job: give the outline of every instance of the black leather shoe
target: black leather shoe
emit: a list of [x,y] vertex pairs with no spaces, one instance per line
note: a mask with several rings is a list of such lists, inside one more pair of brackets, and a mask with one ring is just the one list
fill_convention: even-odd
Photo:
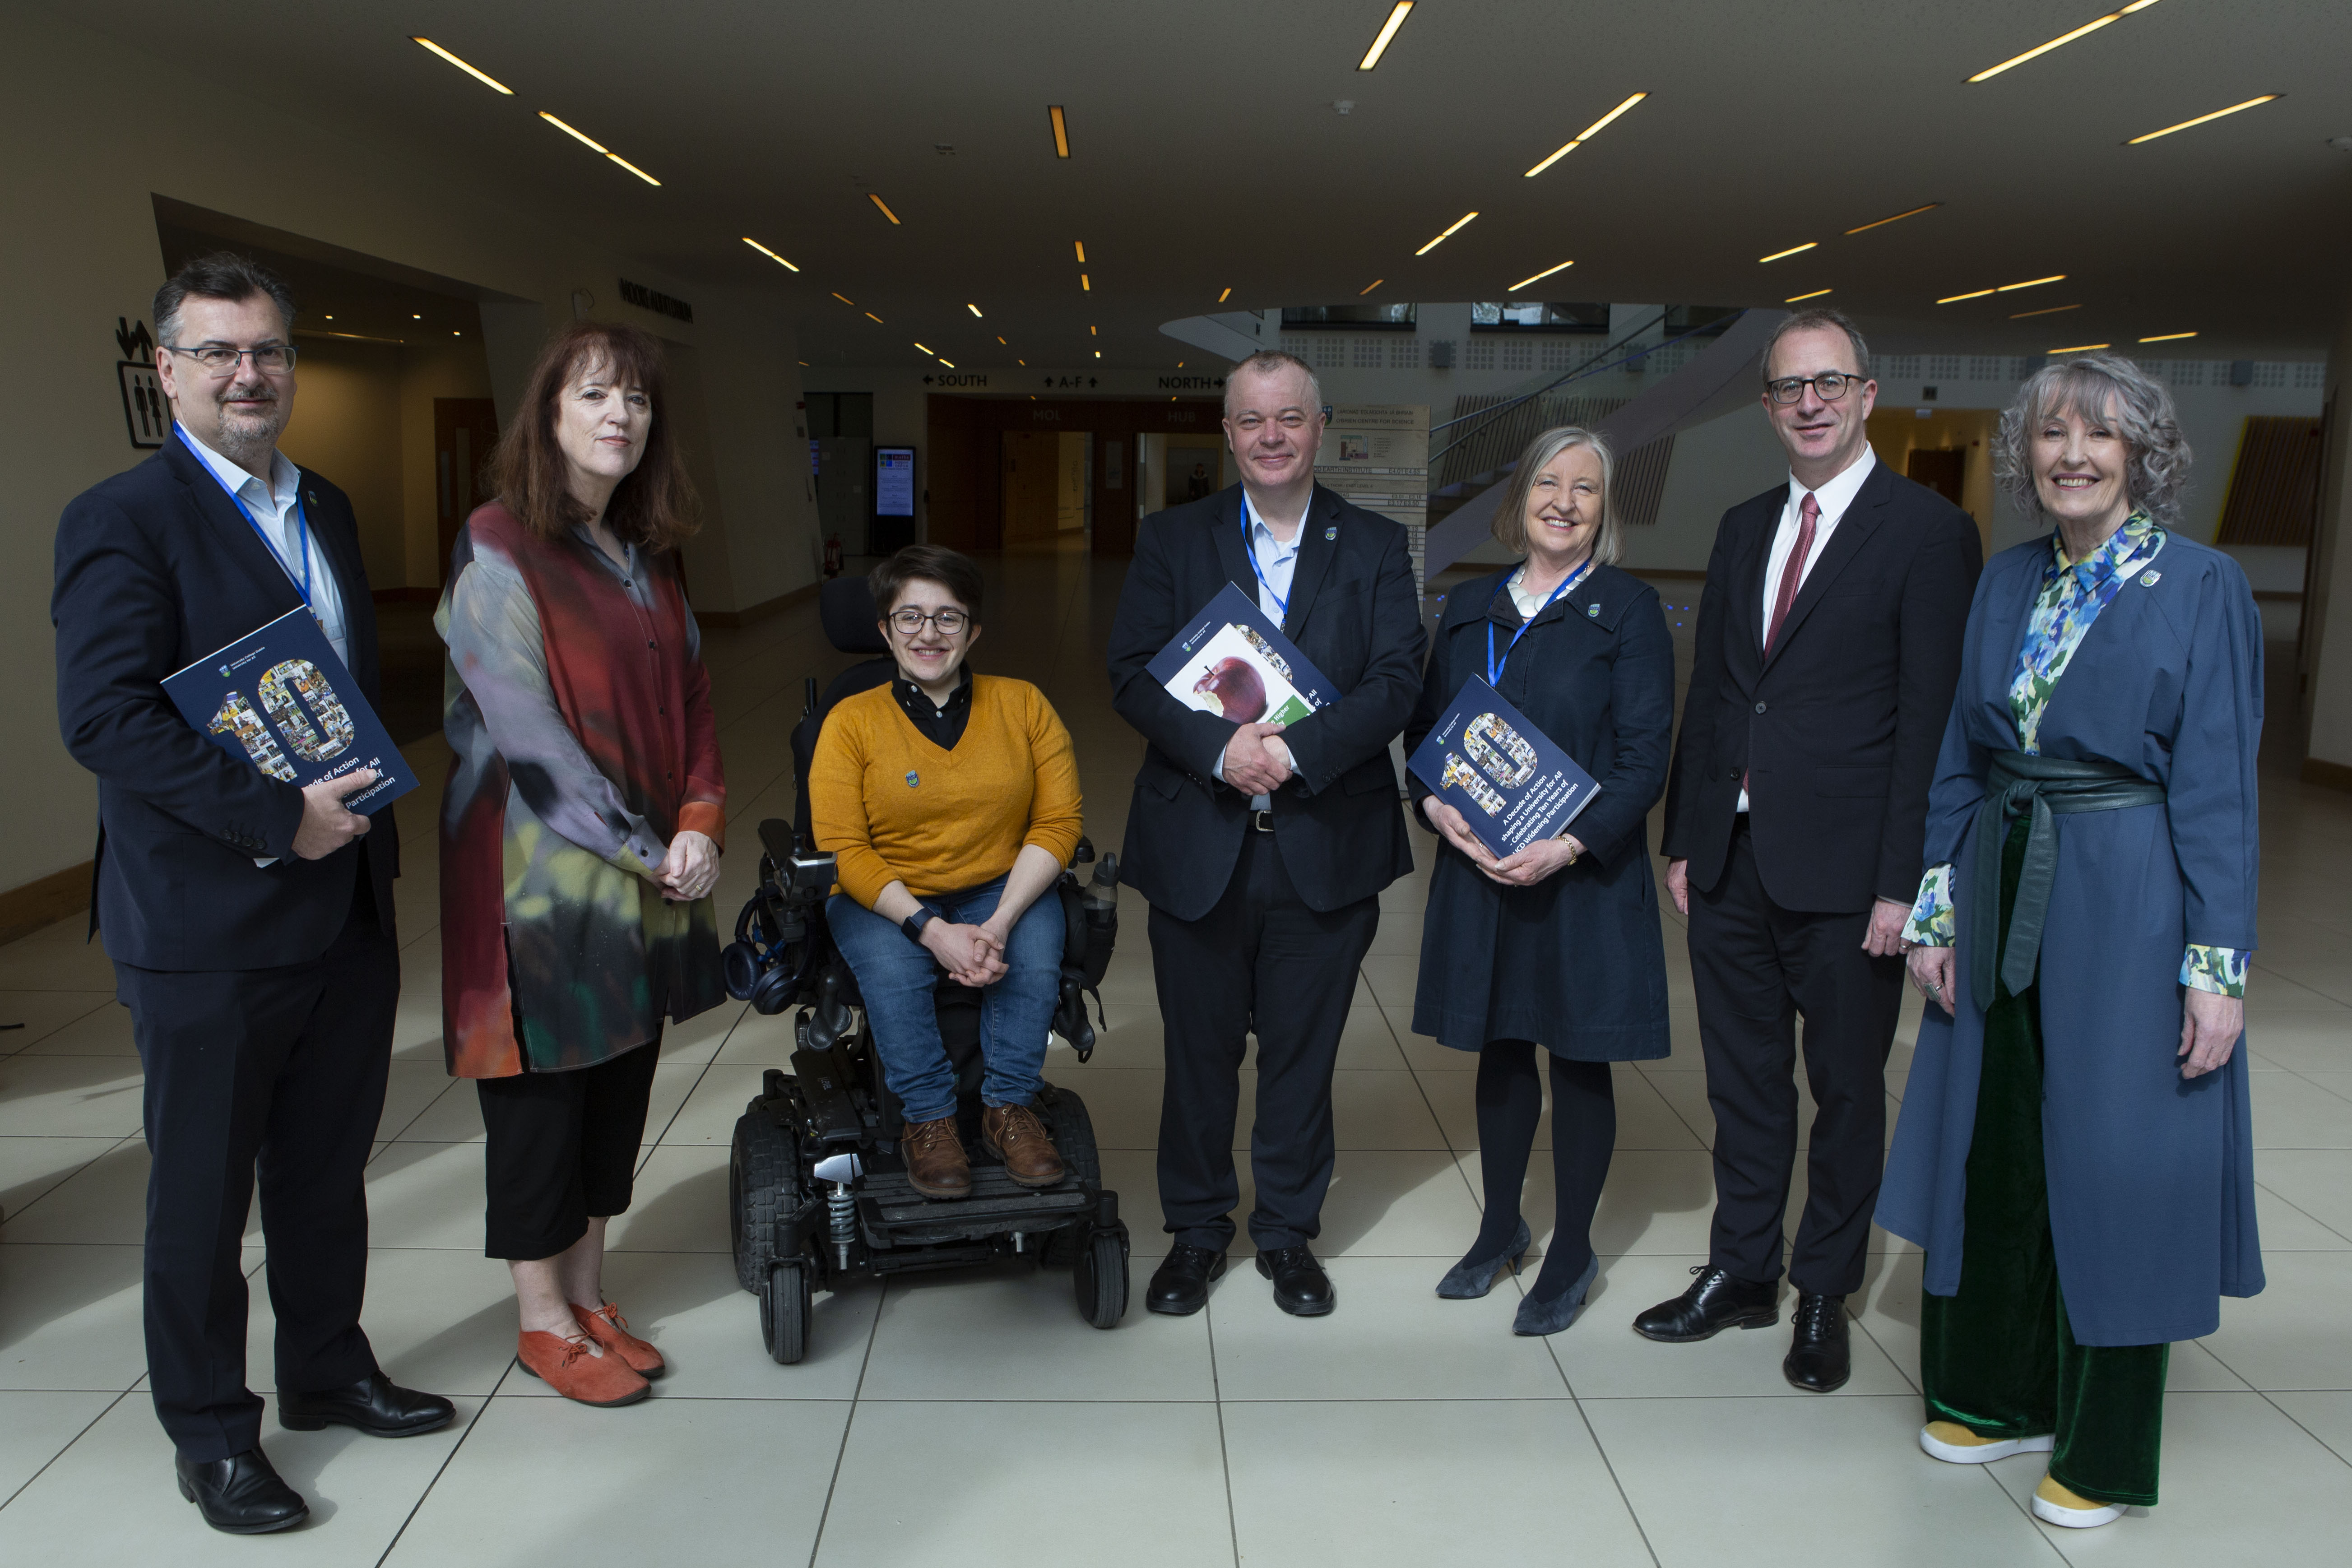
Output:
[[225,1459],[200,1463],[180,1457],[174,1459],[180,1494],[196,1504],[205,1522],[218,1531],[243,1534],[268,1533],[299,1526],[310,1516],[307,1501],[278,1475],[264,1454],[257,1447]]
[[1283,1311],[1296,1316],[1318,1316],[1329,1313],[1334,1308],[1336,1298],[1328,1274],[1305,1244],[1260,1252],[1255,1258],[1258,1273],[1273,1281],[1275,1302]]
[[1850,1339],[1843,1297],[1800,1291],[1793,1317],[1794,1331],[1792,1346],[1783,1363],[1784,1377],[1793,1386],[1803,1391],[1827,1393],[1844,1385],[1851,1374]]
[[341,1388],[312,1393],[279,1392],[278,1423],[290,1431],[316,1431],[331,1423],[351,1426],[374,1436],[403,1437],[434,1431],[448,1425],[455,1415],[455,1406],[447,1398],[399,1387],[379,1370],[364,1381]]
[[1702,1265],[1692,1268],[1695,1281],[1681,1296],[1646,1310],[1633,1321],[1634,1331],[1647,1339],[1666,1342],[1689,1342],[1706,1340],[1728,1326],[1755,1330],[1777,1324],[1777,1282],[1759,1283],[1738,1279],[1720,1268]]
[[1145,1293],[1148,1310],[1163,1315],[1191,1315],[1205,1306],[1210,1283],[1222,1277],[1228,1264],[1225,1253],[1178,1242],[1153,1274]]

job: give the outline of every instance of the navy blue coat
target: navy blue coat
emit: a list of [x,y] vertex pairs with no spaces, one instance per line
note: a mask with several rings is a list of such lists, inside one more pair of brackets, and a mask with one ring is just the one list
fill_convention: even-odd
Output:
[[[1594,1061],[1664,1058],[1670,1047],[1660,916],[1646,841],[1646,815],[1665,790],[1673,724],[1675,656],[1655,591],[1620,570],[1604,564],[1537,616],[1506,661],[1496,690],[1598,781],[1601,788],[1568,829],[1587,849],[1576,863],[1528,889],[1495,884],[1441,837],[1426,910],[1412,1028],[1456,1049],[1477,1050],[1491,1039],[1533,1038],[1564,1058]],[[1405,742],[1409,754],[1433,729],[1466,680],[1487,674],[1489,609],[1515,566],[1460,585],[1448,598]],[[1431,790],[1413,776],[1414,823],[1432,833],[1420,804]],[[1496,628],[1496,647],[1508,645],[1508,630]]]
[[[2222,1069],[2186,1081],[2179,1074],[2184,944],[2254,948],[2257,878],[2256,755],[2262,714],[2262,632],[2242,571],[2226,555],[2172,532],[2161,552],[2095,619],[2057,684],[2038,731],[2044,756],[2118,763],[2168,788],[2167,804],[2056,816],[2058,861],[2040,957],[2039,999],[2045,1055],[2043,1122],[2052,1226],[2062,1289],[2075,1338],[2086,1345],[2149,1344],[2197,1338],[2218,1328],[2220,1295],[2252,1296],[2264,1283],[2257,1240],[2245,1041]],[[1955,866],[1957,1018],[1931,1005],[1922,1026],[1875,1217],[1883,1227],[1926,1248],[1925,1289],[1947,1296],[1960,1287],[1966,1171],[1982,1059],[1984,1006],[1969,991],[1971,900],[1999,892],[1972,886],[1974,825],[1991,753],[2019,746],[2007,690],[2052,545],[2047,538],[1999,554],[1981,577],[1967,629],[1959,686],[1930,794],[1925,860]]]

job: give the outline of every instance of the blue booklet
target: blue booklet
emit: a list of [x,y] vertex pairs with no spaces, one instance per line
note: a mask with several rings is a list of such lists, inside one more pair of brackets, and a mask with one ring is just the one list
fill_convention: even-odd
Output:
[[194,728],[271,777],[303,786],[366,768],[377,772],[377,783],[344,799],[347,809],[369,816],[418,785],[415,778],[308,608],[297,608],[163,679],[163,689]]
[[1186,706],[1218,714],[1235,723],[1265,722],[1287,724],[1337,700],[1339,693],[1242,590],[1229,582],[1148,664],[1147,671]]
[[1461,812],[1472,832],[1499,859],[1532,843],[1559,836],[1593,799],[1600,787],[1595,780],[1482,679],[1473,676],[1409,760],[1409,769],[1436,795]]

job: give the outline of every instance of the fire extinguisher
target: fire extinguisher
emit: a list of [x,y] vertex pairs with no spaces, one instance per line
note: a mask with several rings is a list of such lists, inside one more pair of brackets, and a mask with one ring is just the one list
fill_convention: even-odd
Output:
[[842,573],[844,563],[844,544],[837,531],[826,537],[824,543],[823,574],[827,580],[836,577]]

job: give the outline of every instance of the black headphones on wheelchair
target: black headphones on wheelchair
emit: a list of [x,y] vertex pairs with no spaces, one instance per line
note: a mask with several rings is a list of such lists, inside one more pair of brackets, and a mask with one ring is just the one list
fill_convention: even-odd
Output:
[[815,946],[803,938],[795,963],[790,946],[781,943],[770,928],[769,900],[764,891],[747,902],[738,919],[734,940],[721,953],[726,989],[736,999],[749,1001],[756,1012],[768,1016],[785,1011],[805,985]]

